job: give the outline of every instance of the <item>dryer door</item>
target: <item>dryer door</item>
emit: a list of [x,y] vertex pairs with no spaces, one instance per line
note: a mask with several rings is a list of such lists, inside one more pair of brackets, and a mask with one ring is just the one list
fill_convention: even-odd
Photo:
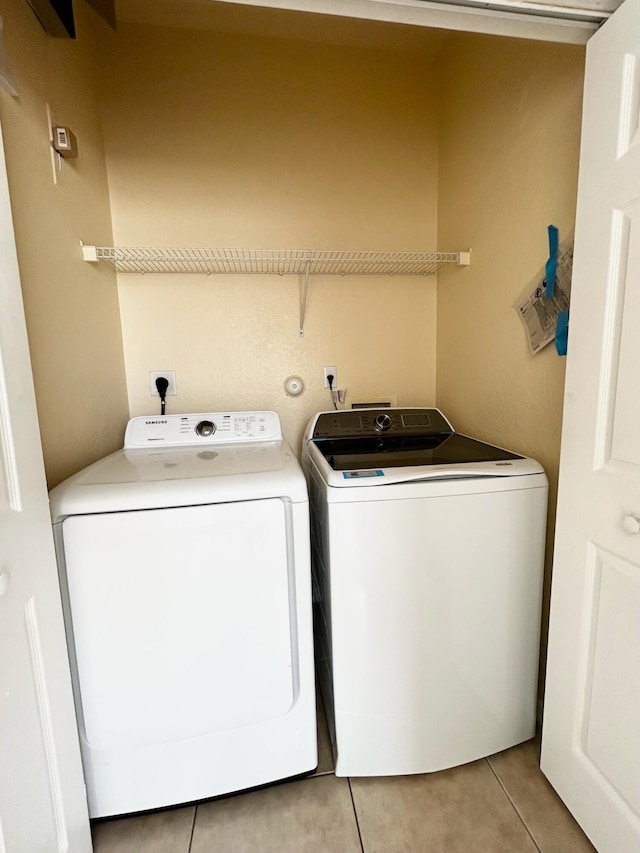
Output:
[[82,718],[80,722],[85,764],[94,750],[102,753],[185,739],[252,725],[286,714],[294,702],[294,664],[292,650],[293,567],[289,557],[290,508],[286,500],[267,499],[226,504],[70,517],[63,522],[63,540]]

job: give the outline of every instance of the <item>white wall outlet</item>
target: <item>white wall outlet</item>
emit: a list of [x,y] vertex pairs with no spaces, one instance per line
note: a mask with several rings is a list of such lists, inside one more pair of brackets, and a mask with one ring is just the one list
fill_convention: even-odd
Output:
[[158,378],[163,377],[167,379],[169,383],[166,394],[166,396],[173,396],[177,395],[175,371],[171,370],[149,371],[149,387],[151,396],[159,396],[155,381]]
[[330,388],[330,386],[327,377],[332,374],[333,380],[332,385],[333,389],[337,389],[337,367],[331,365],[329,366],[324,366],[323,370],[324,384],[324,388]]

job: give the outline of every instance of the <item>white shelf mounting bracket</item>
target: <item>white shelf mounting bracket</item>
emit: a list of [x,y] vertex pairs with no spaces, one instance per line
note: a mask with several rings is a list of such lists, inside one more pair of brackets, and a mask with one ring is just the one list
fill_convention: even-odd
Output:
[[93,263],[97,263],[99,259],[96,246],[86,245],[81,242],[80,244],[82,249],[83,259],[84,261]]
[[304,336],[304,328],[309,281],[311,269],[311,259],[307,259],[305,265],[303,289],[300,306],[300,313],[299,334],[300,338]]

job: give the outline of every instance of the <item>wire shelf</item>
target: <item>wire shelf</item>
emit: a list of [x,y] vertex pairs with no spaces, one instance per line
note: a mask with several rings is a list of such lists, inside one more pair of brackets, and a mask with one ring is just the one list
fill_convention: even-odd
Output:
[[304,276],[300,305],[299,335],[303,335],[310,276],[315,275],[421,275],[426,276],[433,275],[445,264],[469,265],[471,252],[385,252],[369,251],[286,249],[195,249],[104,247],[82,245],[83,259],[89,262],[105,261],[120,273],[156,274],[160,273],[219,274],[271,274]]
[[157,273],[234,274],[375,275],[433,275],[445,264],[468,265],[469,252],[391,252],[340,250],[274,249],[224,249],[216,248],[202,249],[138,248],[83,246],[84,259],[91,262],[105,261],[121,273],[153,274]]

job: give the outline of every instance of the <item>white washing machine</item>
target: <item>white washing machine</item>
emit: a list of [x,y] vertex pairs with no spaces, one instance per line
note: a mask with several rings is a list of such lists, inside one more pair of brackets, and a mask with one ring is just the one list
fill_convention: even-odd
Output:
[[538,462],[460,435],[436,409],[395,409],[320,412],[307,426],[302,459],[310,490],[317,665],[339,776],[371,776],[431,772],[472,761],[533,737],[535,730],[542,586],[548,484]]
[[293,451],[282,439],[279,417],[273,412],[232,412],[134,418],[127,426],[124,449],[92,465],[52,490],[50,500],[64,603],[90,816],[97,817],[150,809],[229,793],[311,771],[317,764],[307,485]]

